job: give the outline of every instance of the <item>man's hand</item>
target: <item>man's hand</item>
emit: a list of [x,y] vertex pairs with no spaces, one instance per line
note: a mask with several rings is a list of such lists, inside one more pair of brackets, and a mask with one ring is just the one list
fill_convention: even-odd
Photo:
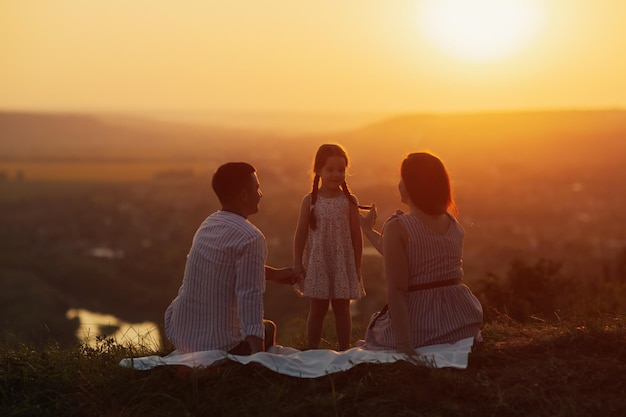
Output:
[[245,340],[249,343],[251,350],[251,354],[264,351],[264,340],[261,338],[254,336],[247,336]]
[[278,268],[274,268],[269,266],[265,266],[265,276],[267,281],[272,281],[279,284],[285,284],[292,285],[297,281],[298,277],[294,272],[292,267]]

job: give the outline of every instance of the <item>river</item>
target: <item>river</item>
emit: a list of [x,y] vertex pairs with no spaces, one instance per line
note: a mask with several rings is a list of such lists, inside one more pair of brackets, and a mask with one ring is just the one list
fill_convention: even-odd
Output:
[[157,325],[153,322],[148,321],[137,323],[129,323],[121,320],[115,316],[107,314],[102,314],[83,309],[69,309],[65,315],[69,319],[79,318],[80,324],[76,334],[78,340],[93,347],[97,346],[99,336],[111,337],[117,343],[124,346],[144,347],[153,350],[158,350],[160,347],[160,333]]

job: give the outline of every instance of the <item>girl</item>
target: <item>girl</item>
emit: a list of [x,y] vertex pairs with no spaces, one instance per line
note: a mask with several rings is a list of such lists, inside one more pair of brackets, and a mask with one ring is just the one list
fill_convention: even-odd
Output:
[[365,294],[361,277],[362,238],[356,197],[350,193],[345,181],[348,159],[345,149],[338,144],[323,144],[317,151],[314,162],[314,176],[312,192],[304,196],[301,205],[298,222],[294,238],[294,273],[301,277],[302,295],[310,298],[310,307],[307,323],[308,348],[315,349],[319,346],[324,319],[330,303],[334,314],[339,350],[349,349],[352,325],[350,311],[350,299],[359,299]]

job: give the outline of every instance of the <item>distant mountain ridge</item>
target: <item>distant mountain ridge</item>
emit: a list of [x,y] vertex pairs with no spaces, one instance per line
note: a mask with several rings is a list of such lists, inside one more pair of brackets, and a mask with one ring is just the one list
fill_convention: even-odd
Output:
[[371,149],[375,143],[379,153],[391,147],[401,147],[406,152],[423,149],[429,149],[445,157],[454,159],[471,158],[486,164],[495,158],[502,161],[519,160],[527,157],[530,164],[533,160],[547,162],[552,158],[558,158],[562,161],[568,160],[572,163],[602,163],[624,159],[626,152],[626,110],[599,110],[595,111],[541,111],[439,115],[403,115],[345,134],[341,140],[354,148],[360,143],[368,143]]
[[354,157],[363,158],[373,155],[396,158],[407,152],[423,149],[429,149],[448,158],[472,158],[485,163],[495,156],[506,159],[535,158],[540,160],[558,157],[576,163],[593,161],[597,163],[620,157],[626,152],[626,110],[582,110],[578,111],[542,111],[460,114],[411,114],[401,115],[345,132],[294,137],[212,126],[200,126],[131,117],[115,118],[95,115],[0,112],[0,160],[40,159],[175,158],[199,158],[203,153],[242,147],[257,147],[263,152],[294,146],[299,150],[310,153],[320,144],[326,142],[343,143]]
[[220,148],[227,144],[231,146],[233,140],[246,141],[252,136],[249,132],[218,127],[203,127],[131,117],[116,117],[80,114],[12,113],[0,112],[0,159],[6,160],[77,159],[120,159],[155,158],[160,159],[175,158],[190,158],[199,148]]

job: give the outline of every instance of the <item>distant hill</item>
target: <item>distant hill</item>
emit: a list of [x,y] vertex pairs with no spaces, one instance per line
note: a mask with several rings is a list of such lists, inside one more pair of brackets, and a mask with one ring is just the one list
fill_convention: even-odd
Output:
[[429,149],[452,162],[474,165],[481,164],[569,165],[620,164],[626,153],[626,110],[601,110],[597,111],[549,111],[436,115],[432,114],[408,114],[395,117],[357,129],[330,134],[293,137],[213,126],[208,127],[138,118],[72,114],[0,113],[0,160],[83,159],[197,159],[208,153],[222,152],[235,156],[238,149],[263,153],[289,151],[292,156],[309,164],[318,145],[325,142],[339,142],[345,145],[353,159],[364,163],[374,161],[396,164],[407,152]]
[[339,136],[338,140],[350,147],[351,154],[356,156],[362,153],[375,153],[381,156],[393,155],[396,148],[402,151],[402,156],[408,152],[429,149],[449,160],[453,159],[464,165],[499,163],[523,163],[531,166],[535,164],[548,165],[553,164],[574,166],[578,164],[589,165],[613,163],[624,160],[626,153],[626,111],[616,110],[599,111],[551,111],[433,115],[406,115],[393,118]]
[[119,117],[72,114],[15,113],[0,112],[0,160],[66,160],[79,159],[83,160],[122,159],[193,159],[198,157],[198,150],[214,150],[231,148],[234,143],[243,144],[258,137],[249,132],[218,127],[203,127],[131,117]]

